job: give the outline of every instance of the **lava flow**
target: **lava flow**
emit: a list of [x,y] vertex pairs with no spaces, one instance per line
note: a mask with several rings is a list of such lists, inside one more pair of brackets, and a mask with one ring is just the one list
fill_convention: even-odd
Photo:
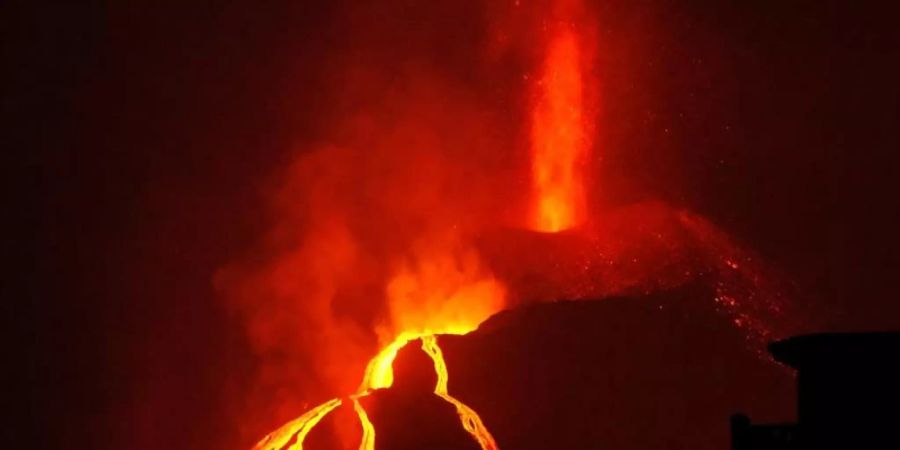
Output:
[[265,449],[280,450],[293,440],[296,439],[295,444],[288,448],[298,450],[302,449],[302,444],[306,436],[313,427],[327,414],[342,404],[342,400],[338,399],[333,399],[315,407],[294,420],[284,425],[280,428],[266,436],[258,443],[254,447],[254,449]]
[[[407,335],[394,342],[379,353],[370,363],[367,369],[364,381],[358,393],[351,396],[354,410],[360,421],[363,431],[359,450],[374,450],[376,432],[359,400],[370,393],[372,389],[390,388],[393,379],[392,362],[399,349],[413,339]],[[422,348],[433,361],[435,371],[438,377],[434,393],[455,407],[463,427],[479,444],[483,450],[497,450],[498,448],[493,438],[476,412],[449,394],[447,366],[435,335],[415,336],[422,341]],[[253,450],[302,450],[305,437],[309,432],[323,417],[342,404],[342,399],[332,399],[318,406],[266,436],[255,446]]]
[[496,443],[476,412],[461,402],[450,395],[448,391],[448,374],[446,364],[441,350],[437,342],[437,338],[432,335],[422,337],[422,348],[433,359],[435,370],[438,375],[438,381],[434,393],[443,398],[455,406],[465,429],[468,432],[477,440],[482,449],[497,449]]

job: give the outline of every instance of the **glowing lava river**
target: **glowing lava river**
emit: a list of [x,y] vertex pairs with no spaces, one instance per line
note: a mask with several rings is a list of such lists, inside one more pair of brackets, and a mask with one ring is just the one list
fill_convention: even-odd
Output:
[[[422,348],[432,359],[437,377],[434,393],[455,407],[463,427],[478,442],[482,449],[498,449],[496,443],[476,412],[448,393],[448,375],[446,363],[436,337],[432,335],[414,336],[404,335],[382,350],[368,365],[363,382],[358,393],[349,397],[363,429],[359,450],[374,450],[376,432],[359,400],[375,389],[389,388],[393,382],[392,363],[399,349],[412,340],[421,338]],[[344,402],[339,397],[321,404],[266,436],[255,446],[253,450],[280,450],[286,448],[290,450],[301,450],[306,436],[319,421]]]

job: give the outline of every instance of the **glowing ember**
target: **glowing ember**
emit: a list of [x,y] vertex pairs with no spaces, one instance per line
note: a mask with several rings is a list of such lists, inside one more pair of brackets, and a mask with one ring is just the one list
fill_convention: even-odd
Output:
[[541,74],[535,86],[535,100],[532,111],[531,142],[534,200],[531,225],[534,230],[554,232],[573,227],[583,220],[585,213],[585,199],[582,167],[591,143],[586,132],[583,103],[582,72],[578,39],[574,32],[566,27],[560,27],[550,40]]

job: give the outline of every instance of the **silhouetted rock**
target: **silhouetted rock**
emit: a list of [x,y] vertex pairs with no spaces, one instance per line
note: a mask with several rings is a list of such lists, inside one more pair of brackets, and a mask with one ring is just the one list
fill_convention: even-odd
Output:
[[420,347],[420,341],[416,340],[409,343],[399,351],[394,362],[394,383],[391,388],[377,390],[361,400],[376,431],[376,449],[381,450],[480,450],[477,441],[465,431],[454,406],[433,392],[437,379],[432,360]]
[[797,400],[798,420],[796,424],[782,425],[753,425],[747,416],[739,415],[732,419],[733,446],[734,450],[781,449],[867,449],[900,448],[900,438],[895,431],[900,415],[900,348],[900,333],[839,333],[798,336],[771,344],[770,350],[776,360],[797,369]]
[[376,449],[381,450],[413,450],[424,449],[447,450],[476,450],[480,448],[475,439],[464,430],[454,406],[432,393],[428,395],[409,395],[385,388],[376,392],[361,400],[376,431]]
[[717,311],[711,294],[704,287],[694,286],[662,294],[629,298],[535,304],[497,315],[467,336],[440,336],[439,341],[450,369],[449,392],[476,410],[502,449],[593,448],[624,449],[727,449],[730,433],[726,419],[735,409],[787,420],[792,414],[791,402],[787,400],[793,391],[791,373],[772,361],[763,351],[763,343],[748,339],[742,329]]
[[[433,392],[438,379],[432,359],[421,349],[421,340],[414,340],[399,350],[393,364],[394,382],[390,388],[376,390],[359,400],[372,424],[375,431],[375,450],[480,450],[477,441],[464,429],[454,406]],[[342,405],[324,418],[309,434],[304,443],[304,448],[310,450],[357,450],[362,437],[361,426],[351,399],[347,398]]]
[[[764,342],[752,338],[726,314],[719,312],[712,292],[700,283],[660,294],[589,301],[566,301],[526,305],[495,315],[474,332],[464,336],[438,336],[449,371],[449,393],[475,410],[502,450],[551,449],[555,448],[636,450],[663,449],[720,450],[729,447],[729,427],[726,419],[734,410],[786,421],[793,417],[793,379],[789,370],[768,357]],[[411,448],[442,448],[422,443],[423,437],[455,433],[455,437],[439,437],[479,448],[461,426],[453,407],[429,392],[405,393],[386,389],[362,400],[376,429],[376,449]],[[397,379],[434,377],[430,359],[419,356],[418,361],[407,365],[402,357],[395,362]],[[312,443],[322,441],[314,428],[304,448],[318,450]],[[433,386],[433,378],[412,384]],[[320,426],[328,427],[334,419],[327,416]]]

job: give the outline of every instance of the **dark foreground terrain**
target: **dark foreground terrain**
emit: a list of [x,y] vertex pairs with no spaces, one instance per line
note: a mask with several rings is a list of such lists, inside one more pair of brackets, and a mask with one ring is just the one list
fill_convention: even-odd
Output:
[[[763,343],[748,339],[741,328],[714,311],[712,298],[701,288],[692,287],[653,296],[573,302],[539,303],[496,315],[467,336],[443,336],[439,338],[450,372],[449,392],[479,412],[501,449],[597,448],[614,449],[729,449],[729,416],[739,410],[770,421],[787,421],[793,418],[793,379],[791,371],[768,359]],[[305,446],[311,449],[339,445],[327,436],[343,421],[345,427],[356,418],[348,407],[327,417],[310,435]],[[424,406],[408,414],[418,419],[440,413]],[[422,427],[410,427],[409,433],[423,433]],[[431,371],[426,360],[418,370]],[[411,374],[397,373],[397,378]]]

